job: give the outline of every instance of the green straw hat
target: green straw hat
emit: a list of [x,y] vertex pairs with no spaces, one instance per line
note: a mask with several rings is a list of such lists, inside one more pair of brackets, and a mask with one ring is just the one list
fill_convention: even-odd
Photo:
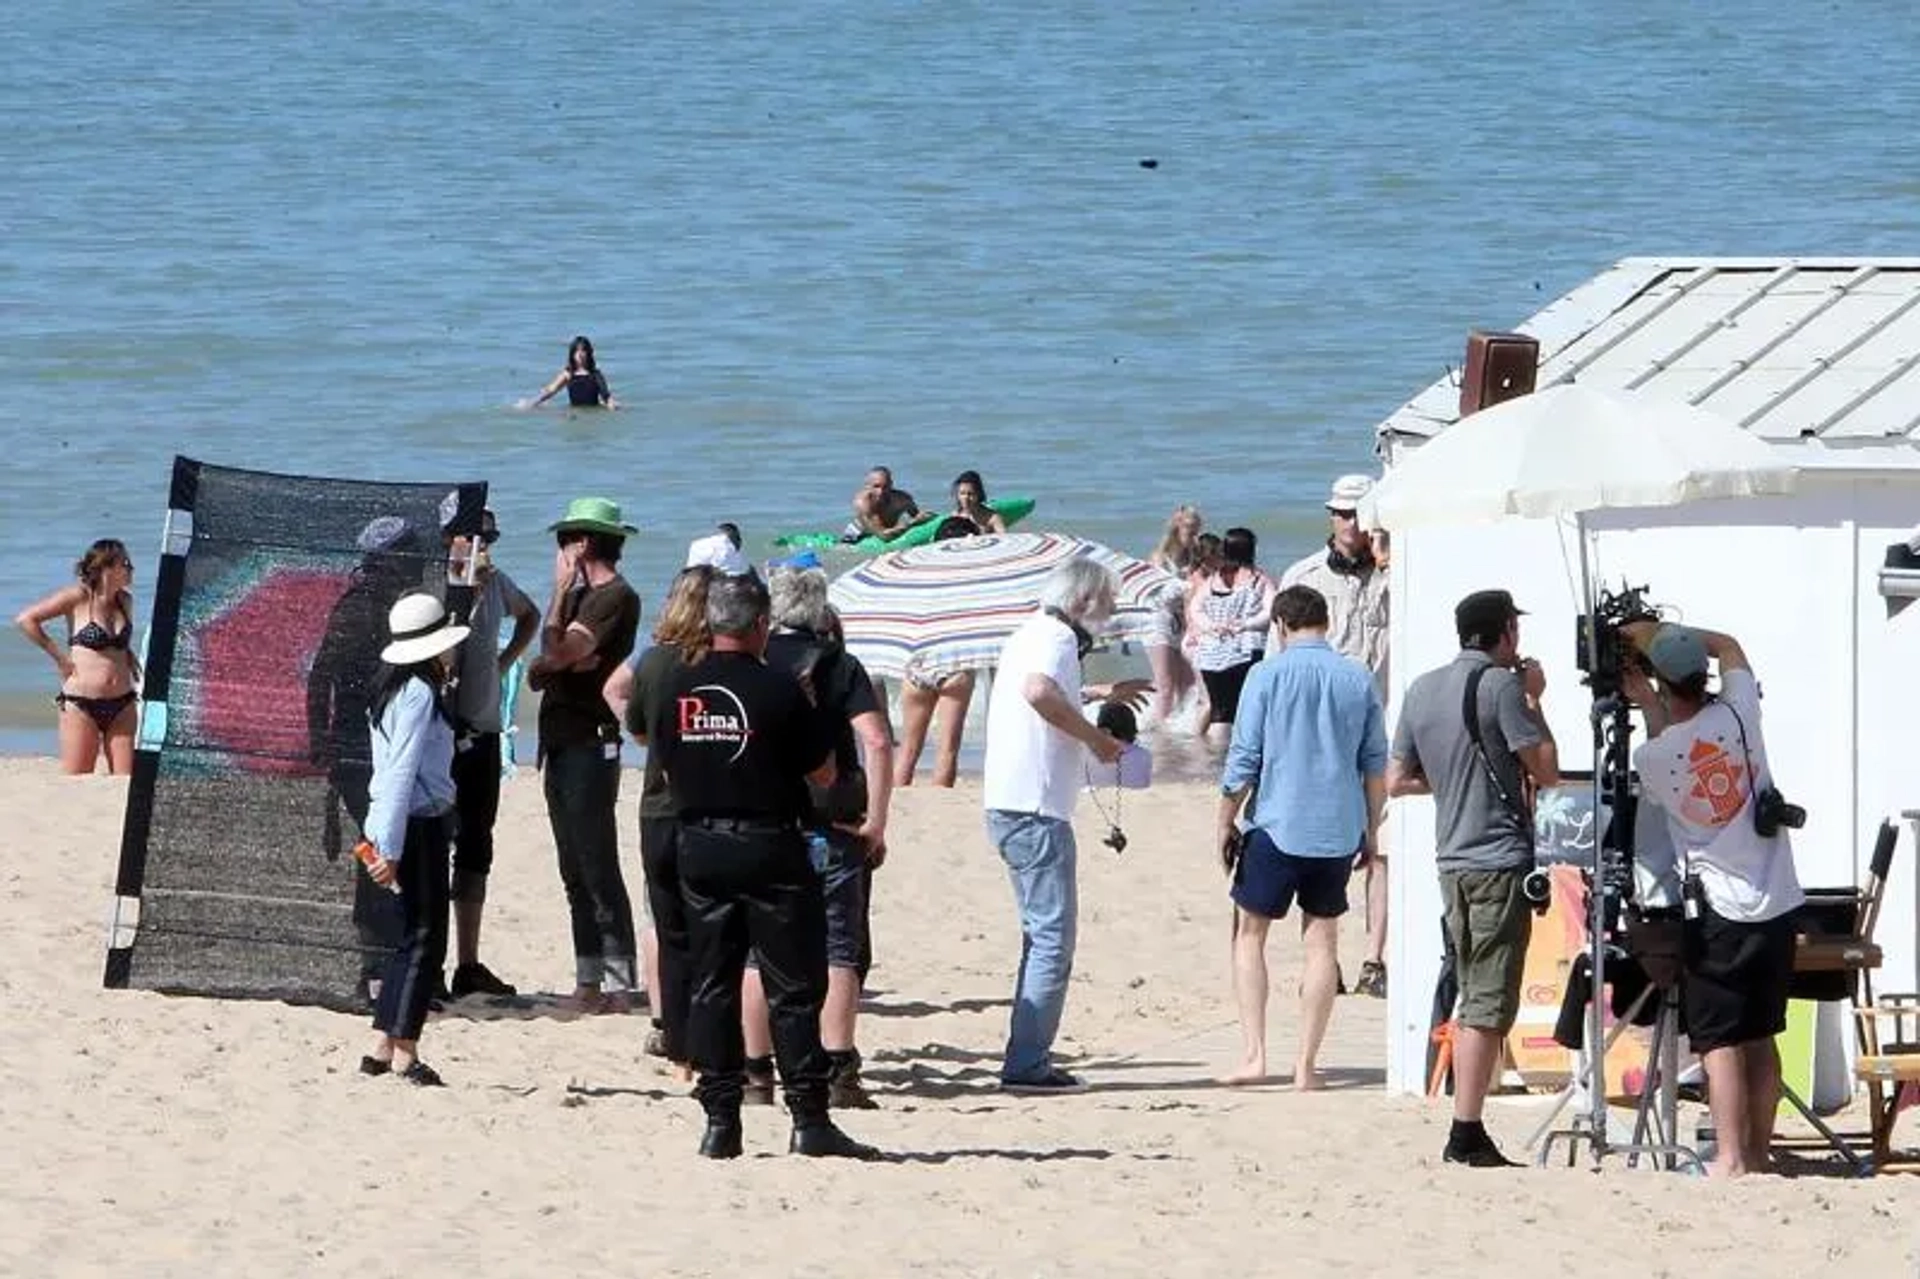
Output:
[[549,532],[586,531],[623,537],[635,535],[639,530],[634,526],[622,522],[622,512],[618,503],[604,497],[581,497],[570,501],[564,516],[549,527]]

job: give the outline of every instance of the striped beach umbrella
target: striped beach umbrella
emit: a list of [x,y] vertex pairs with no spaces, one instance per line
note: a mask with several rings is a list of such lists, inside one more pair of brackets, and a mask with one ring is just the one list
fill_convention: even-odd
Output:
[[1155,612],[1166,607],[1167,593],[1182,588],[1177,577],[1094,542],[1056,533],[1010,533],[955,539],[885,554],[844,574],[830,585],[830,600],[841,615],[847,647],[873,674],[902,679],[908,671],[928,675],[994,667],[1005,639],[1036,609],[1043,580],[1055,567],[1073,558],[1088,558],[1112,568],[1119,582],[1115,616],[1102,633],[1106,639],[1139,639],[1151,630]]

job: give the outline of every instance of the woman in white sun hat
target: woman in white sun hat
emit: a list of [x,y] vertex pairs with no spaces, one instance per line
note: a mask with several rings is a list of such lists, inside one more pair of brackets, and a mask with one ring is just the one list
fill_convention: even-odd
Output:
[[388,612],[390,643],[386,646],[370,703],[372,775],[363,860],[372,880],[399,893],[404,926],[399,944],[385,962],[373,1023],[377,1039],[359,1066],[364,1075],[392,1074],[419,1086],[441,1086],[441,1077],[418,1057],[418,1043],[445,948],[449,892],[449,852],[454,795],[451,769],[455,746],[454,726],[441,698],[451,669],[450,653],[469,635],[469,627],[453,625],[439,599],[418,592],[401,597]]

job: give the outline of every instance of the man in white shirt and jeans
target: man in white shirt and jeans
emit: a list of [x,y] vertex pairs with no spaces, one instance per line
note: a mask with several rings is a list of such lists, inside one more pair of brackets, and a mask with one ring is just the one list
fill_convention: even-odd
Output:
[[[1709,1173],[1727,1178],[1766,1169],[1781,1089],[1781,1068],[1774,1037],[1783,1030],[1796,942],[1793,914],[1805,899],[1796,876],[1790,842],[1762,799],[1772,791],[1757,684],[1742,648],[1729,636],[1674,625],[1639,622],[1621,628],[1622,636],[1645,654],[1649,668],[1626,671],[1622,690],[1644,713],[1648,740],[1633,753],[1643,800],[1657,806],[1665,818],[1675,863],[1668,876],[1688,881],[1684,1008],[1690,1042],[1703,1058],[1718,1149]],[[1710,662],[1718,665],[1719,692],[1707,692]],[[1647,864],[1654,850],[1641,849],[1642,869],[1658,877],[1662,868]]]
[[1041,608],[1009,637],[1000,654],[988,712],[984,791],[988,835],[1007,863],[1021,917],[1022,955],[1000,1084],[1011,1093],[1052,1094],[1079,1090],[1080,1080],[1054,1065],[1050,1050],[1060,1025],[1074,955],[1077,915],[1076,848],[1071,819],[1079,792],[1085,783],[1088,752],[1105,765],[1117,761],[1125,745],[1086,719],[1082,702],[1099,699],[1141,706],[1150,687],[1145,681],[1124,681],[1111,687],[1082,687],[1080,660],[1092,646],[1091,634],[1112,615],[1117,582],[1112,572],[1094,561],[1076,558],[1055,569],[1042,586]]

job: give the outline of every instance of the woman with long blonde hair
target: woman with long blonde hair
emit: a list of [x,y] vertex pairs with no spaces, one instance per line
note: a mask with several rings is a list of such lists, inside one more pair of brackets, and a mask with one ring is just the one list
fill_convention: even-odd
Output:
[[[685,1035],[690,988],[687,928],[677,869],[679,825],[663,770],[652,750],[648,751],[639,806],[640,844],[646,903],[653,927],[641,929],[640,941],[646,984],[653,1011],[653,1026],[645,1050],[684,1069],[688,1056]],[[684,569],[675,577],[653,631],[653,645],[617,670],[604,694],[637,745],[647,746],[660,716],[666,714],[673,675],[705,657],[712,641],[706,618],[708,588],[717,575],[712,567],[701,563]]]
[[1171,514],[1160,542],[1149,557],[1149,563],[1174,575],[1179,586],[1167,588],[1154,614],[1152,628],[1144,641],[1154,687],[1151,712],[1154,723],[1165,724],[1197,684],[1196,673],[1183,648],[1190,577],[1199,562],[1199,542],[1204,524],[1201,513],[1194,505],[1182,504]]

